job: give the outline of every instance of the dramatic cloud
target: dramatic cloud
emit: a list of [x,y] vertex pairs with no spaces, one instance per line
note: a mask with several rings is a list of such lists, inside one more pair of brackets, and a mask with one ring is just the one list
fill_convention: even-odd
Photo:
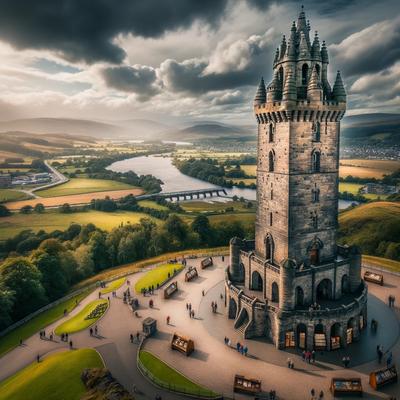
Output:
[[331,45],[329,49],[332,55],[335,59],[335,64],[340,66],[343,71],[345,76],[351,76],[378,71],[391,66],[395,62],[400,59],[400,17],[392,20],[386,20],[375,24],[349,36],[340,43],[336,45]]
[[127,92],[133,92],[139,95],[141,100],[145,100],[159,92],[159,88],[156,84],[156,73],[154,69],[146,66],[137,65],[132,67],[124,66],[107,68],[101,71],[107,85],[120,91]]
[[101,61],[116,63],[122,62],[126,55],[124,50],[116,45],[113,41],[117,35],[130,33],[135,35],[147,37],[158,37],[167,31],[190,26],[194,20],[199,19],[209,24],[213,24],[218,21],[223,14],[226,6],[227,0],[121,0],[117,2],[106,0],[37,0],[33,1],[19,0],[3,0],[1,4],[0,23],[0,37],[20,49],[49,49],[58,52],[69,61],[83,61],[90,63]]

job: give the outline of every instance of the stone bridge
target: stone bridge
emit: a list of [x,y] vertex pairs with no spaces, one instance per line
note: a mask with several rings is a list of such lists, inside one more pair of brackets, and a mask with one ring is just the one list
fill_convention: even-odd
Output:
[[153,199],[161,197],[172,201],[175,200],[179,201],[180,200],[188,200],[204,198],[216,196],[227,196],[226,190],[222,188],[209,188],[207,189],[203,189],[193,190],[174,192],[165,192],[150,194],[141,195],[136,197],[138,200]]

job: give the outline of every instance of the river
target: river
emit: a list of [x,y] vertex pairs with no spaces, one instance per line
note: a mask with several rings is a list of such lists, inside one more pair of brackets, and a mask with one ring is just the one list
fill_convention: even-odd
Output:
[[[151,155],[131,158],[116,162],[106,168],[116,172],[122,172],[133,171],[139,175],[145,175],[150,174],[162,180],[164,184],[162,186],[162,192],[172,192],[188,190],[193,190],[211,188],[220,188],[222,187],[182,174],[172,163],[172,158],[168,156],[163,156]],[[241,189],[234,186],[232,189],[224,188],[230,197],[234,196],[243,197],[249,200],[256,200],[256,190],[252,189]],[[350,206],[352,202],[349,201],[339,200],[339,208],[344,209]],[[219,200],[216,196],[213,200]]]

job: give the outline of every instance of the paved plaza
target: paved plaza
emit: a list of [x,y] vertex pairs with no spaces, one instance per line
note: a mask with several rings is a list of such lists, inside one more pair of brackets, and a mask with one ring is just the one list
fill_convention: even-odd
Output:
[[[391,350],[396,363],[400,358],[400,315],[399,308],[392,310],[387,305],[387,295],[393,294],[400,300],[400,277],[384,273],[386,283],[383,287],[369,283],[368,319],[375,318],[379,323],[379,329],[374,336],[368,327],[362,334],[361,341],[353,344],[345,350],[317,353],[316,362],[310,364],[302,362],[300,350],[279,351],[272,344],[260,339],[245,340],[233,329],[233,321],[228,319],[225,314],[223,280],[226,263],[219,257],[214,259],[214,265],[204,270],[199,269],[200,259],[188,260],[188,266],[198,267],[199,277],[190,282],[184,282],[184,271],[177,276],[179,291],[167,300],[163,300],[162,289],[151,296],[138,295],[140,303],[139,317],[135,316],[129,307],[122,302],[122,293],[127,287],[126,283],[117,292],[117,298],[110,297],[111,307],[98,323],[99,337],[90,337],[88,330],[70,335],[75,348],[92,347],[99,351],[111,372],[127,389],[132,391],[134,383],[140,393],[134,396],[139,399],[154,399],[156,394],[161,394],[163,399],[176,399],[185,397],[157,389],[141,376],[136,367],[137,344],[130,343],[129,335],[141,330],[142,320],[149,315],[157,320],[158,333],[144,342],[144,347],[194,381],[230,398],[240,399],[252,397],[232,393],[233,375],[240,374],[262,380],[263,391],[276,390],[279,399],[309,399],[311,387],[325,392],[325,399],[332,399],[328,386],[332,377],[361,377],[366,399],[383,399],[400,392],[400,383],[393,384],[376,393],[368,384],[368,373],[379,368],[375,349],[378,344],[383,345],[384,351]],[[37,334],[1,358],[0,380],[4,379],[35,360],[38,354],[43,355],[69,347],[65,342],[41,340]],[[189,357],[170,349],[171,335],[175,332],[191,338],[195,345],[195,352]],[[88,303],[99,296],[96,289],[68,316],[46,328],[46,333],[50,333],[59,323],[77,313]],[[247,346],[250,351],[246,357],[224,344],[224,336],[230,338],[234,347],[238,341]],[[341,360],[344,355],[351,357],[350,369],[342,369]],[[131,289],[145,271],[130,276]],[[185,307],[190,302],[195,312],[195,318],[190,318]],[[286,367],[288,356],[295,362],[293,371]],[[212,312],[211,305],[213,301],[218,303],[217,313]],[[149,299],[154,300],[154,309],[149,308]],[[165,323],[168,315],[171,324]]]

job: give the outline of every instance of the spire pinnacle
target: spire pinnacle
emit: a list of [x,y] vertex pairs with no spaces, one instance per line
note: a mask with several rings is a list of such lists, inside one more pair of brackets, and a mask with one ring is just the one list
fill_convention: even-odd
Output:
[[329,59],[327,49],[325,42],[324,40],[322,43],[321,54],[321,56],[322,62],[327,63],[329,62]]
[[321,58],[320,48],[320,44],[319,40],[318,33],[316,30],[312,46],[312,51],[311,51],[313,59],[314,58],[320,60]]
[[258,105],[266,103],[266,90],[264,80],[262,76],[257,90],[256,95],[254,99],[254,105]]
[[302,59],[306,59],[310,57],[310,53],[308,44],[305,33],[302,30],[300,34],[299,53],[299,58]]
[[287,72],[287,74],[284,86],[283,93],[283,101],[297,100],[297,91],[295,77],[292,72],[290,68]]
[[337,73],[335,81],[332,92],[333,97],[336,101],[341,102],[346,102],[346,93],[343,82],[341,76],[340,71],[337,71]]

